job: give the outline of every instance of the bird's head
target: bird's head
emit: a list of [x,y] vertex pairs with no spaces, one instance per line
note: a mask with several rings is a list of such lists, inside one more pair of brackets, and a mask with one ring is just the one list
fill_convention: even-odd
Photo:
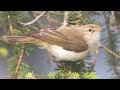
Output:
[[100,34],[102,29],[101,28],[99,25],[91,24],[86,24],[88,25],[84,25],[80,27],[81,29],[82,30],[83,30],[85,38],[89,40],[90,39],[92,39],[95,38],[93,39],[98,38],[96,39],[100,38]]

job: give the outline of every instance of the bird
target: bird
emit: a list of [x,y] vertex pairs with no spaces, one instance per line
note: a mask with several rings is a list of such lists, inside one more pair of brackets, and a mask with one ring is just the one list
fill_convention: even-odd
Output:
[[102,30],[100,26],[95,24],[87,24],[85,25],[80,25],[82,26],[76,25],[62,26],[56,29],[57,30],[49,29],[40,29],[40,30],[36,32],[30,33],[28,35],[22,36],[14,36],[16,35],[8,36],[3,36],[3,38],[6,42],[11,43],[30,43],[35,44],[49,51],[52,55],[53,56],[59,61],[76,61],[85,59],[88,55],[93,54],[99,47],[99,43],[101,30]]

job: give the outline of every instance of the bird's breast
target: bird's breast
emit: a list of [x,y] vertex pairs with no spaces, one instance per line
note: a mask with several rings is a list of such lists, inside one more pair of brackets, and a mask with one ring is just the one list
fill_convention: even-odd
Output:
[[99,33],[95,33],[94,37],[90,37],[92,38],[88,41],[89,49],[89,51],[91,54],[95,52],[99,47],[99,43],[100,35]]
[[75,52],[66,50],[59,46],[53,45],[51,45],[48,50],[50,50],[48,51],[52,53],[51,54],[57,58],[59,60],[71,61],[75,61],[83,59],[87,56],[89,52],[87,51],[89,50],[82,52]]

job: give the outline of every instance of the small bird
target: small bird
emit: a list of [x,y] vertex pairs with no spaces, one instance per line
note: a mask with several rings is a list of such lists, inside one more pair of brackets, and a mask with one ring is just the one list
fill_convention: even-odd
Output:
[[49,29],[42,29],[37,32],[29,34],[25,36],[3,36],[4,40],[9,43],[15,42],[18,43],[32,43],[42,47],[45,49],[47,49],[57,60],[62,61],[75,61],[84,59],[89,55],[96,51],[97,50],[99,46],[99,42],[101,30],[101,27],[99,25],[93,24],[87,24],[85,25],[80,26],[76,25],[66,26],[62,26],[55,30]]

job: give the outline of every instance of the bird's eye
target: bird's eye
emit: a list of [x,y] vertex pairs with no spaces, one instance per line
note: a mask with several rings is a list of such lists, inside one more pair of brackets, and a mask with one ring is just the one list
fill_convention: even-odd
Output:
[[89,32],[93,31],[91,30],[93,29],[89,29]]

